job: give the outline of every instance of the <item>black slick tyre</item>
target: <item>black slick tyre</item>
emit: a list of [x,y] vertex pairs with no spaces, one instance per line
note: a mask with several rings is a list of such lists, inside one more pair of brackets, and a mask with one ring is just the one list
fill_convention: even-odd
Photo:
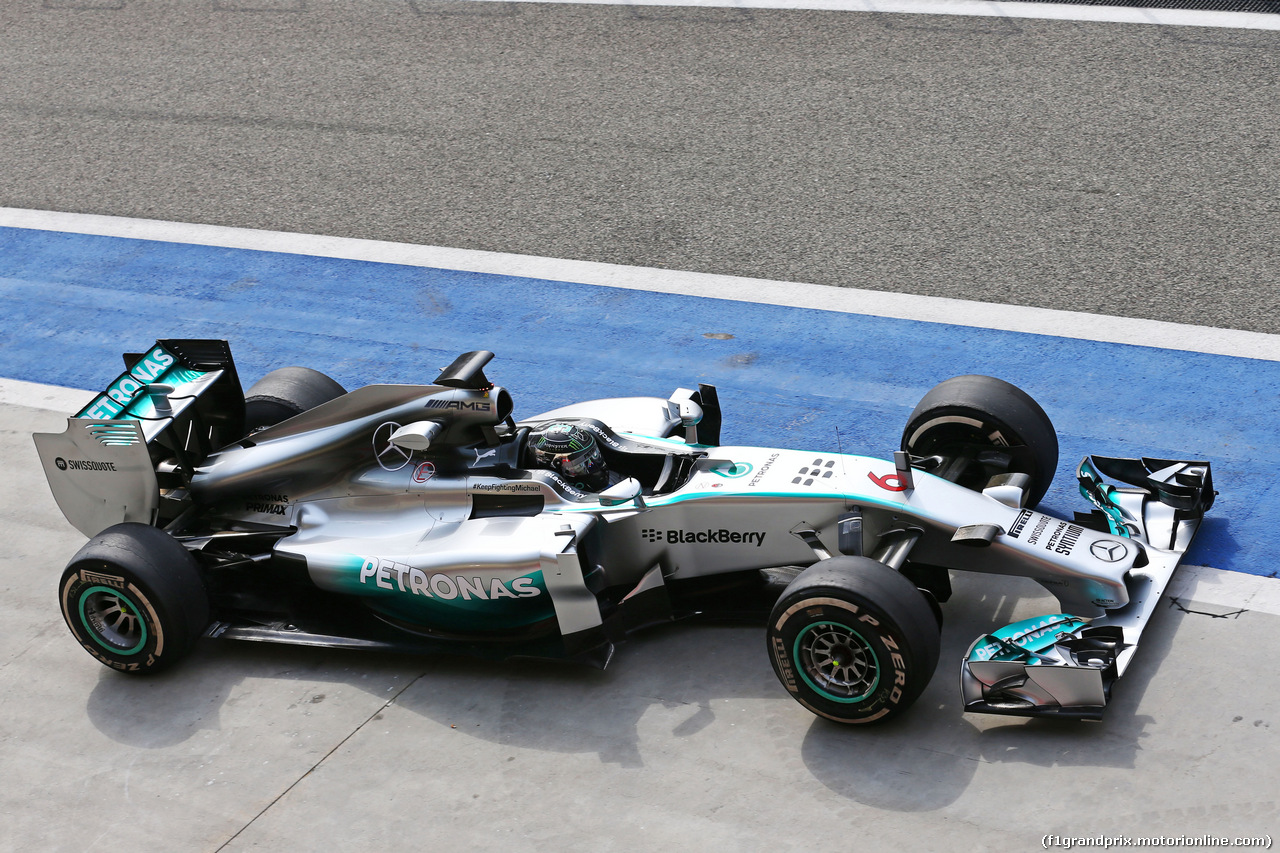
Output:
[[323,373],[306,367],[292,366],[271,371],[249,388],[245,396],[245,434],[277,424],[345,394],[345,390],[339,383]]
[[[946,380],[933,388],[920,401],[907,420],[900,448],[916,457],[947,456],[972,452],[974,448],[986,447],[997,453],[1006,453],[1013,459],[999,472],[1024,473],[1032,477],[1026,504],[1033,507],[1041,500],[1051,484],[1058,462],[1058,438],[1050,418],[1030,395],[1008,382],[989,376],[965,375]],[[981,491],[992,472],[979,464],[970,467],[967,477],[958,480],[961,484]]]
[[824,560],[803,571],[787,588],[772,610],[767,629],[768,652],[776,675],[795,700],[817,715],[845,724],[865,724],[885,721],[903,712],[920,696],[936,669],[940,648],[940,628],[923,593],[902,575],[878,561],[863,557],[840,556]]
[[91,539],[73,558],[60,579],[59,594],[63,616],[74,637],[92,656],[113,669],[134,673],[153,673],[167,668],[189,653],[210,622],[208,598],[196,562],[186,549],[163,531],[143,524],[125,523],[112,526]]

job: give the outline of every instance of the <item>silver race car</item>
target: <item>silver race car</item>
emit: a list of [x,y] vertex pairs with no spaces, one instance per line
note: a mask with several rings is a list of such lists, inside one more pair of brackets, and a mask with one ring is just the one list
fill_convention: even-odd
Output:
[[950,595],[951,569],[1029,577],[1055,595],[1062,610],[979,637],[960,666],[964,706],[974,712],[1098,718],[1133,656],[1143,629],[1214,497],[1208,462],[1090,457],[1076,471],[1092,512],[1066,521],[1035,511],[1057,467],[1058,441],[1047,415],[1026,393],[996,378],[964,375],[938,384],[913,410],[892,461],[843,454],[720,444],[721,413],[714,386],[677,390],[670,398],[597,399],[514,421],[511,395],[485,378],[492,352],[462,354],[429,385],[373,385],[347,393],[328,376],[303,367],[277,369],[243,392],[227,343],[214,340],[162,340],[145,353],[125,355],[126,371],[56,433],[34,437],[52,492],[69,521],[90,538],[62,574],[59,592],[64,619],[81,645],[105,665],[127,672],[155,671],[178,661],[203,636],[334,647],[570,658],[605,666],[616,642],[644,626],[699,614],[765,619],[768,655],[784,688],[811,712],[844,723],[869,723],[902,713],[925,689],[939,658],[941,607]]

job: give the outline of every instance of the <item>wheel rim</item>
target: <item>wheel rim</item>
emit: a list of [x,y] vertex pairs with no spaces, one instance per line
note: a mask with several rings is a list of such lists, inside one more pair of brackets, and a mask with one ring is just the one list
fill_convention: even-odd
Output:
[[[1009,453],[1011,457],[1007,470],[1012,473],[1025,473],[1032,478],[1032,492],[1041,489],[1046,474],[1026,441],[1010,427],[989,419],[980,419],[956,415],[948,415],[932,419],[918,426],[904,442],[904,446],[914,455],[927,457],[936,454],[945,454],[970,446],[984,446]],[[977,491],[984,487],[993,473],[1003,473],[984,466],[976,466],[956,482]],[[1051,469],[1047,474],[1052,479]]]
[[874,692],[880,680],[880,667],[874,650],[858,632],[848,626],[835,622],[825,621],[810,625],[800,632],[794,643],[793,657],[798,662],[802,677],[810,687],[832,701],[844,703],[852,703],[862,701]]
[[147,642],[147,630],[139,608],[117,590],[102,586],[95,586],[84,591],[80,596],[79,611],[81,622],[95,642],[115,654],[128,655],[140,652]]
[[1005,447],[1024,444],[1023,439],[1007,426],[994,421],[958,415],[949,415],[934,418],[916,427],[906,441],[912,453],[926,456],[949,445],[972,443],[1001,447]]

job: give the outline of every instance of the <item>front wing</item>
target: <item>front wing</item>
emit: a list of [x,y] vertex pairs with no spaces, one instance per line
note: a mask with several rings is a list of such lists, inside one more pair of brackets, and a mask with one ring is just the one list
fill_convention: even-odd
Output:
[[983,713],[1099,719],[1109,699],[1112,683],[1126,672],[1138,645],[1140,636],[1214,498],[1209,462],[1085,457],[1077,471],[1081,493],[1098,509],[1083,521],[1138,544],[1144,553],[1125,579],[1130,602],[1093,619],[1058,613],[1021,621],[979,638],[970,648],[962,666],[961,687],[966,711]]

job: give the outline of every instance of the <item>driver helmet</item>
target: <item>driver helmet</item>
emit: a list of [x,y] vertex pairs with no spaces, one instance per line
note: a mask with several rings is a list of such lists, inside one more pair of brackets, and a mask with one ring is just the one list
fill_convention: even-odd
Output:
[[528,446],[532,457],[532,466],[555,471],[577,486],[592,491],[599,491],[608,484],[608,472],[603,456],[593,435],[588,431],[576,425],[565,423],[555,423],[541,429],[530,438]]

